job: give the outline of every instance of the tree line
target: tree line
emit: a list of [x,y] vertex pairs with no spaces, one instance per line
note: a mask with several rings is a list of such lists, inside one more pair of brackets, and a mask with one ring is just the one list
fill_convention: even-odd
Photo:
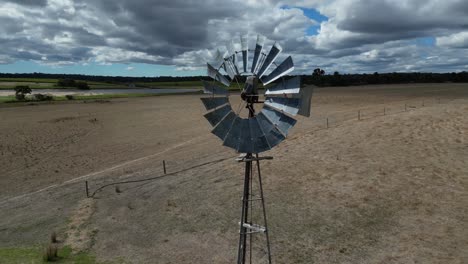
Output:
[[[313,84],[319,86],[344,86],[355,85],[378,84],[424,83],[463,82],[468,83],[468,72],[465,71],[456,73],[440,73],[420,72],[402,73],[404,72],[382,73],[377,72],[370,74],[341,74],[337,71],[327,75],[324,70],[317,68],[309,75],[301,75],[302,82],[306,84]],[[10,74],[12,73],[0,73],[0,78],[23,78],[46,79],[72,80],[106,82],[107,83],[121,83],[150,82],[179,82],[188,81],[211,80],[209,76],[185,76],[177,77],[171,76],[149,77],[134,77],[112,76],[100,76],[72,74],[56,74],[34,73]],[[244,78],[241,78],[240,82],[242,83]]]
[[304,84],[313,84],[319,86],[346,86],[355,85],[378,84],[391,84],[414,83],[442,83],[447,82],[464,83],[468,83],[468,72],[465,71],[456,73],[455,72],[449,73],[423,73],[419,72],[403,73],[399,72],[387,73],[380,73],[376,72],[372,74],[341,74],[335,71],[333,74],[326,74],[322,69],[316,68],[311,75],[300,75]]

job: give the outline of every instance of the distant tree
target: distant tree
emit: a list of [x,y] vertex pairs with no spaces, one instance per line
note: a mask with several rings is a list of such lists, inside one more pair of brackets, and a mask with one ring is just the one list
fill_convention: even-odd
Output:
[[57,83],[57,86],[62,87],[75,87],[76,85],[75,80],[66,78],[67,79],[59,79]]
[[324,84],[324,80],[323,76],[325,75],[325,71],[319,68],[315,68],[312,74],[312,80],[313,84],[320,86],[323,86]]
[[76,82],[75,85],[75,87],[79,88],[77,89],[85,90],[89,90],[90,88],[86,82]]
[[380,83],[380,76],[378,72],[374,72],[372,76],[369,77],[369,83],[371,84],[375,84]]
[[331,85],[334,86],[340,86],[344,85],[344,83],[339,72],[337,71],[336,70],[331,78]]
[[15,95],[16,99],[21,101],[24,100],[25,100],[25,96],[26,94],[30,94],[32,91],[30,87],[28,86],[16,86],[14,90],[15,90]]
[[325,75],[325,71],[323,69],[317,68],[315,69],[314,70],[312,74],[312,76],[315,76],[316,77]]
[[74,79],[65,78],[67,79],[59,79],[57,83],[57,86],[62,87],[75,87],[82,90],[89,90],[90,88],[86,82],[79,81],[75,81]]

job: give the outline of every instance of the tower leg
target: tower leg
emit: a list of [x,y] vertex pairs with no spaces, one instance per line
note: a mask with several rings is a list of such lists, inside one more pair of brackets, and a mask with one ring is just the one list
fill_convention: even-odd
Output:
[[[239,235],[238,255],[237,264],[246,264],[246,259],[249,263],[253,263],[252,245],[253,243],[252,236],[258,233],[263,233],[265,234],[268,259],[267,263],[271,263],[271,256],[270,243],[267,225],[266,213],[263,190],[260,166],[260,159],[272,159],[272,157],[267,157],[259,158],[257,154],[248,153],[242,160],[245,164],[245,169],[244,188],[242,200],[242,210]],[[256,219],[258,220],[263,221],[264,226],[253,223],[253,218],[254,214],[252,205],[254,201],[260,201],[261,203],[263,219]],[[256,168],[258,175],[258,189],[256,189],[256,196],[254,196],[253,184],[254,182],[254,170],[253,161],[256,161]],[[255,218],[261,218],[259,212]],[[247,236],[249,236],[249,241],[247,241]],[[247,246],[250,249],[247,251]],[[248,254],[249,259],[246,258]]]
[[[248,218],[249,205],[250,185],[250,181],[252,161],[246,161],[245,164],[245,169],[244,188],[242,202],[242,209],[240,225],[240,235],[238,249],[238,264],[245,264],[246,243],[247,233],[247,228],[242,224],[247,222]],[[245,157],[247,159],[251,159],[253,154],[248,153]]]
[[261,177],[260,162],[258,158],[258,154],[256,154],[258,175],[259,184],[260,196],[262,205],[263,213],[263,217],[265,229],[265,233],[267,246],[268,262],[270,264],[271,264],[271,253],[269,237],[268,231],[269,231],[267,223],[266,211],[265,204],[264,196],[263,191],[263,186]]

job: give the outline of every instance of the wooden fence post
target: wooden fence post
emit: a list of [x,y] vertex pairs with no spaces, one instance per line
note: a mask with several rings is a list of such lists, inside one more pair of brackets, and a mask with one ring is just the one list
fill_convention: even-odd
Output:
[[329,121],[328,116],[326,120],[327,130],[329,127]]
[[89,192],[88,185],[88,181],[85,181],[86,196],[88,199],[89,197]]
[[166,167],[165,160],[163,160],[163,169],[165,175],[166,173]]
[[358,120],[361,120],[361,113],[360,115],[361,111],[359,109],[358,112]]

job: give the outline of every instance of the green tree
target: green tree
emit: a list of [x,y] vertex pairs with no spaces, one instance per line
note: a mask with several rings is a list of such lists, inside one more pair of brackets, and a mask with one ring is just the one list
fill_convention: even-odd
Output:
[[325,73],[325,71],[319,68],[315,68],[312,74],[313,85],[314,84],[320,86],[322,86],[324,82],[324,80],[323,76]]
[[75,85],[75,87],[79,88],[77,89],[85,90],[89,90],[90,88],[86,82],[76,82]]
[[75,87],[76,85],[75,80],[71,79],[67,79],[69,78],[65,79],[62,79],[58,80],[57,85],[57,86],[62,87]]
[[14,88],[15,92],[15,96],[17,100],[21,100],[19,101],[25,100],[25,96],[26,94],[30,94],[32,91],[30,87],[28,86],[17,86]]

